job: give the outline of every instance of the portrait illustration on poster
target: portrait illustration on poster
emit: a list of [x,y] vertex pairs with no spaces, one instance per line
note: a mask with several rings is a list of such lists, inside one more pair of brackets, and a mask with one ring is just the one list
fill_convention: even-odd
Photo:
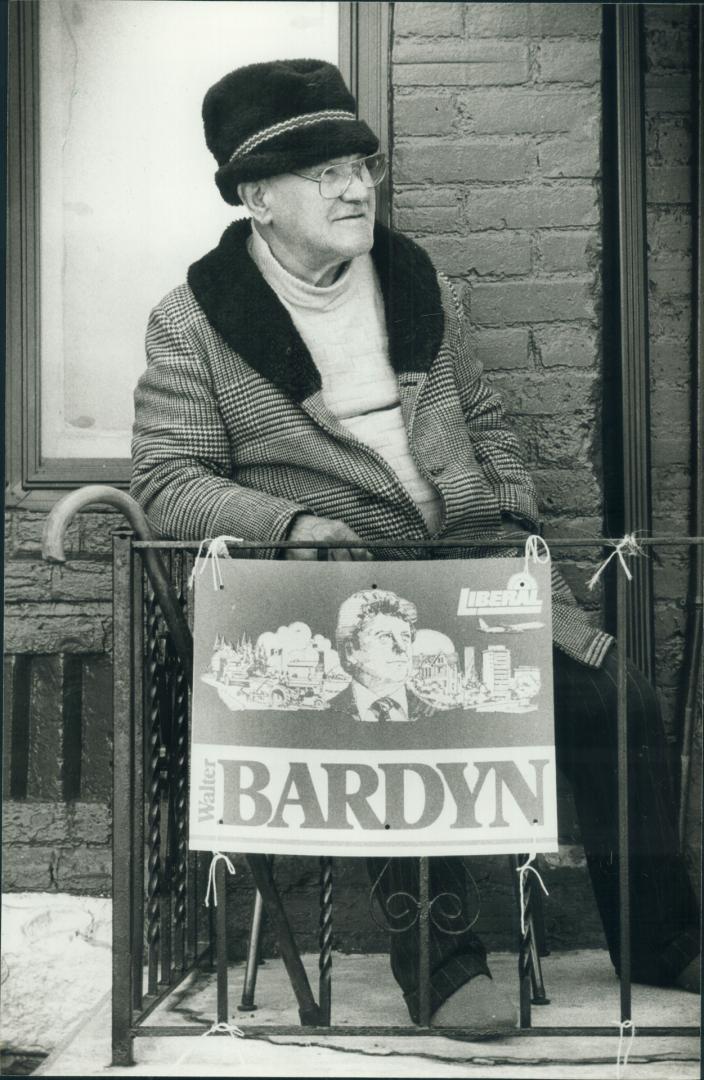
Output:
[[549,566],[533,560],[499,558],[418,564],[409,562],[284,564],[236,559],[222,563],[223,588],[214,591],[205,578],[197,587],[195,609],[195,666],[191,760],[191,847],[208,850],[359,854],[389,854],[402,848],[419,853],[480,853],[555,849],[556,837]]

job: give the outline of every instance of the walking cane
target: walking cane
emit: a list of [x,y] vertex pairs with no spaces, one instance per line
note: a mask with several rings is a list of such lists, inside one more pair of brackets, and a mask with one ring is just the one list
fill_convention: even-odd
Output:
[[[60,563],[66,562],[64,546],[66,532],[77,513],[92,504],[110,505],[123,513],[137,538],[144,541],[155,540],[147,519],[138,503],[127,493],[106,485],[89,485],[66,495],[55,504],[46,520],[43,533],[42,553],[45,560]],[[193,647],[192,636],[182,609],[175,594],[161,556],[155,548],[143,548],[144,566],[155,593],[156,598],[173,639],[174,645],[187,677],[188,683],[192,687],[192,659]]]

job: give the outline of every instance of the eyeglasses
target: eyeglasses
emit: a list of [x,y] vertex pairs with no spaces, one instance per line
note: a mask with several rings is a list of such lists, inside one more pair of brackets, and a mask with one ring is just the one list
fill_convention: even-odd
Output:
[[321,196],[326,199],[333,199],[341,197],[348,189],[354,177],[359,178],[365,186],[370,189],[380,184],[387,172],[387,163],[385,154],[377,153],[354,161],[328,166],[317,177],[295,172],[293,175],[318,183]]

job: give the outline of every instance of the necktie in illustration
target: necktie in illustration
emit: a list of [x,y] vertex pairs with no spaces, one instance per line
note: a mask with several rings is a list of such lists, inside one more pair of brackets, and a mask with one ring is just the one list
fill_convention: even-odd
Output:
[[371,704],[370,709],[376,716],[380,722],[389,721],[394,710],[403,713],[403,711],[397,702],[392,697],[386,696],[376,700]]

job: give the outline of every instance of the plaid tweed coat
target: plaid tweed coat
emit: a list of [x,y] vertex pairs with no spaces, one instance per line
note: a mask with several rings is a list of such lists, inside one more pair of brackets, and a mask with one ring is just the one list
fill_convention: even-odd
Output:
[[[320,375],[290,316],[256,268],[245,246],[251,224],[242,220],[229,226],[216,248],[190,267],[187,283],[171,291],[152,312],[147,333],[148,366],[136,389],[131,490],[159,534],[193,540],[227,534],[254,540],[284,540],[296,516],[303,512],[344,521],[374,548],[374,538],[429,539],[422,514],[383,458],[349,433],[323,403]],[[384,298],[391,363],[397,375],[401,407],[413,456],[422,474],[436,486],[443,501],[442,539],[458,539],[458,548],[437,549],[437,557],[479,556],[491,550],[471,545],[471,539],[499,534],[506,518],[517,519],[534,532],[538,514],[533,484],[521,460],[517,439],[504,420],[500,398],[489,386],[468,346],[461,307],[448,280],[435,271],[426,253],[409,239],[377,225],[372,255]],[[612,641],[581,613],[559,572],[553,568],[553,621],[555,643],[574,658],[598,667]],[[380,549],[380,558],[413,558],[419,551]]]

